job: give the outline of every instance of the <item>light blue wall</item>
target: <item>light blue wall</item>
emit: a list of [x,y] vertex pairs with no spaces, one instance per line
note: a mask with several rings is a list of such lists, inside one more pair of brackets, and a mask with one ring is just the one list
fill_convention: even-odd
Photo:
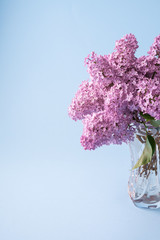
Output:
[[158,240],[160,232],[160,211],[146,210],[139,209],[134,206],[129,198],[127,191],[127,184],[130,168],[130,157],[127,145],[117,146],[105,146],[93,151],[84,151],[80,144],[80,138],[82,131],[82,122],[74,122],[67,116],[67,109],[80,83],[89,77],[83,64],[84,58],[93,50],[99,54],[107,54],[113,52],[115,41],[128,33],[134,33],[140,45],[136,56],[145,55],[153,41],[154,37],[160,34],[160,19],[159,15],[160,1],[138,1],[93,1],[72,1],[36,0],[24,1],[0,0],[0,7],[0,156],[0,240],[115,240],[119,239],[128,240],[152,239]]

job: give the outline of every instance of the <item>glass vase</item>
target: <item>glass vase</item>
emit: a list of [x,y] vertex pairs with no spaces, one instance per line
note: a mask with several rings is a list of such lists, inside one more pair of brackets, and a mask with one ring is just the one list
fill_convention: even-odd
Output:
[[140,157],[144,149],[146,141],[146,134],[145,127],[142,125],[139,126],[135,134],[134,141],[130,142],[129,144],[131,156],[131,170],[129,179],[128,184],[128,192],[131,199],[135,205],[136,206],[142,208],[147,208],[156,209],[160,207],[160,173],[159,169],[160,165],[160,127],[156,128],[151,125],[147,124],[147,130],[150,135],[154,137],[156,144],[156,149],[154,154],[150,162],[137,168],[133,170],[132,169]]

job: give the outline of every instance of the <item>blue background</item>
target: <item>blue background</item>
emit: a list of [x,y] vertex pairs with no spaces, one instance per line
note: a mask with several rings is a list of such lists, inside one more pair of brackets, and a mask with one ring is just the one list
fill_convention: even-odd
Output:
[[160,229],[160,210],[145,210],[136,208],[128,197],[127,186],[130,170],[130,157],[128,145],[114,146],[104,146],[94,151],[84,151],[80,144],[80,137],[82,133],[82,123],[73,121],[68,117],[67,109],[74,95],[82,81],[89,78],[83,63],[85,57],[92,51],[102,55],[111,53],[114,49],[115,41],[129,33],[135,34],[140,46],[136,54],[138,56],[145,55],[154,39],[160,32],[160,19],[159,15],[160,1],[156,0],[150,1],[100,1],[65,1],[43,0],[22,1],[0,0],[0,7],[0,156],[0,240],[112,240],[159,239]]

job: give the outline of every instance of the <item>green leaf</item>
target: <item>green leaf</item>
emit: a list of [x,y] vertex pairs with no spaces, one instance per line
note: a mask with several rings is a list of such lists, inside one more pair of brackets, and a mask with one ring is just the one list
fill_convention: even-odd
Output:
[[143,114],[141,111],[140,114],[143,118],[147,120],[147,121],[154,120],[154,119],[155,118],[150,115],[146,113],[147,114]]
[[[150,142],[151,141],[153,143],[151,139],[150,137],[152,137],[149,135],[147,136],[146,135],[146,140],[145,147],[141,156],[135,165],[132,169],[132,170],[137,168],[141,166],[142,165],[144,165],[151,161],[153,150],[152,151],[152,146]],[[150,136],[149,139],[148,136],[149,136]]]
[[152,148],[152,157],[154,153],[156,148],[156,143],[154,139],[151,135],[147,135],[147,137]]
[[150,120],[150,123],[155,127],[159,127],[160,125],[160,120]]

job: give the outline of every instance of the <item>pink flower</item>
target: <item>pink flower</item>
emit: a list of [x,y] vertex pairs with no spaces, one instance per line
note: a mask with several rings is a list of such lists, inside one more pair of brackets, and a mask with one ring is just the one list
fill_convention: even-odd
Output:
[[156,119],[160,119],[160,39],[160,35],[156,37],[149,51],[149,55],[136,58],[134,54],[138,46],[137,40],[133,34],[128,34],[118,41],[116,41],[115,51],[111,54],[102,56],[98,55],[93,52],[85,58],[85,64],[90,77],[90,81],[83,81],[71,103],[68,110],[70,117],[75,120],[82,120],[84,126],[83,133],[81,137],[81,143],[84,149],[94,149],[103,145],[114,144],[120,144],[123,142],[127,142],[133,139],[135,130],[141,119],[140,112],[147,113],[154,117]]

